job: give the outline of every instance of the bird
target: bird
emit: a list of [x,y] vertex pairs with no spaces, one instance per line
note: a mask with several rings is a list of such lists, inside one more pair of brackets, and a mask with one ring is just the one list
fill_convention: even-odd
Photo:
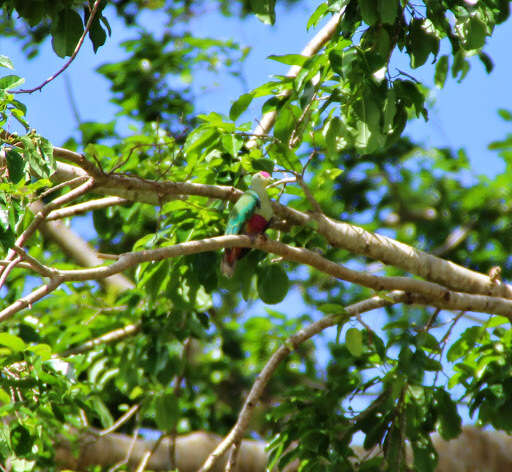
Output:
[[[252,237],[263,234],[269,225],[273,215],[272,204],[265,188],[272,180],[268,172],[262,171],[253,175],[250,189],[245,192],[238,200],[232,208],[229,217],[225,232],[226,235],[246,234]],[[236,262],[246,254],[249,250],[248,248],[225,248],[223,258],[221,264],[221,271],[227,278],[232,277],[236,266]]]

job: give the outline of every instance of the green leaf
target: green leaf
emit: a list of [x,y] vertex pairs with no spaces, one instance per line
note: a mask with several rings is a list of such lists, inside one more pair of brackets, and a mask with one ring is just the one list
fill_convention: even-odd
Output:
[[384,146],[385,139],[381,131],[380,122],[381,112],[375,101],[368,95],[357,102],[354,107],[357,117],[355,147],[361,152],[365,154],[371,153]]
[[236,157],[243,146],[243,140],[238,136],[234,134],[226,134],[222,136],[221,140],[223,147],[231,156]]
[[286,55],[271,55],[267,58],[284,64],[290,65],[294,65],[303,66],[305,62],[310,58],[299,54],[288,54]]
[[15,335],[8,333],[4,332],[0,334],[0,345],[5,346],[9,348],[15,352],[23,351],[26,346],[23,340],[19,337]]
[[0,80],[0,89],[5,90],[10,90],[24,83],[25,79],[15,75],[6,75],[8,76],[1,77]]
[[11,398],[10,396],[4,389],[0,388],[0,406],[9,404],[11,402]]
[[107,34],[103,28],[101,27],[99,18],[96,16],[91,25],[89,31],[89,37],[93,45],[93,49],[95,54],[99,48],[106,42]]
[[73,10],[68,8],[59,12],[58,19],[52,32],[52,45],[55,52],[59,57],[64,57],[72,55],[84,30],[82,20],[79,14]]
[[151,298],[155,299],[163,291],[165,286],[169,279],[170,273],[169,261],[167,260],[157,262],[153,262],[148,265],[145,270],[141,268],[136,274],[139,275],[138,286],[140,287],[144,287]]
[[230,109],[229,115],[231,120],[236,121],[241,114],[246,110],[252,101],[254,97],[251,93],[245,93],[240,96],[232,105]]
[[250,0],[251,9],[255,14],[259,20],[266,24],[274,25],[275,21],[275,0]]
[[477,15],[471,17],[465,22],[464,27],[465,36],[463,44],[465,48],[469,50],[475,49],[479,49],[485,45],[485,41],[487,34],[487,28],[485,24]]
[[432,34],[427,32],[426,29],[427,20],[418,20],[414,19],[411,23],[409,30],[408,41],[408,51],[410,55],[411,65],[412,68],[417,68],[425,63],[430,53],[437,54],[439,47],[439,39]]
[[343,314],[345,311],[345,307],[342,305],[334,303],[325,303],[318,306],[317,309],[322,312],[329,315],[334,314]]
[[51,358],[52,352],[52,351],[51,347],[47,344],[38,344],[36,345],[30,346],[29,345],[27,349],[32,352],[38,356],[42,358],[43,362]]
[[23,425],[18,425],[10,431],[10,440],[14,451],[16,455],[22,456],[28,454],[32,449],[34,443],[34,439],[29,432]]
[[14,69],[14,67],[10,58],[4,55],[0,55],[0,66],[3,67],[10,69]]
[[213,127],[209,126],[201,126],[188,135],[186,142],[184,146],[184,151],[187,153],[191,153],[199,150],[207,146],[212,143],[214,139],[218,137],[218,133]]
[[274,133],[275,137],[279,139],[282,144],[287,144],[290,137],[296,124],[296,120],[290,106],[283,106],[279,111],[277,115],[276,121],[274,127]]
[[487,73],[491,73],[494,67],[493,61],[492,60],[489,55],[483,52],[484,51],[478,51],[478,56],[480,60],[484,66]]
[[94,396],[89,400],[91,403],[92,411],[94,411],[100,420],[101,424],[104,428],[109,428],[114,424],[114,420],[109,410],[105,404],[99,396]]
[[445,390],[441,389],[437,389],[435,392],[435,398],[437,405],[436,409],[438,414],[437,418],[437,430],[443,439],[448,440],[455,438],[461,433],[461,426],[462,420],[458,413],[456,404]]
[[25,172],[25,162],[21,155],[13,149],[9,149],[5,154],[9,173],[9,180],[15,184],[24,178]]
[[307,26],[307,30],[308,30],[312,27],[316,27],[321,18],[325,15],[328,10],[329,6],[328,2],[324,2],[317,7],[315,11],[311,16],[308,21]]
[[327,129],[325,133],[325,137],[326,151],[328,158],[335,160],[338,155],[337,144],[337,138],[343,135],[343,128],[339,117],[335,117],[327,123]]
[[360,10],[362,19],[370,26],[374,25],[378,20],[378,10],[377,3],[373,0],[358,0]]
[[462,81],[465,77],[469,71],[470,67],[469,61],[466,58],[463,50],[459,50],[454,56],[454,62],[452,66],[452,76],[458,80],[458,82]]
[[412,446],[414,458],[414,470],[418,472],[434,472],[437,465],[438,456],[432,445],[432,444],[428,438],[425,438],[420,441],[416,441],[412,442]]
[[435,84],[438,88],[443,88],[445,83],[448,71],[449,66],[448,59],[448,55],[442,55],[438,60],[436,65],[434,78]]
[[174,427],[179,417],[179,408],[177,398],[174,393],[164,393],[157,396],[154,401],[155,415],[155,421],[159,429],[165,432],[171,431]]
[[267,304],[276,304],[281,302],[286,297],[289,287],[289,280],[286,272],[282,266],[278,264],[270,264],[260,268],[257,273],[258,277],[257,286],[258,293],[262,301]]
[[355,357],[359,357],[363,352],[363,339],[361,331],[356,328],[351,328],[346,331],[345,337],[345,344],[350,353]]
[[386,100],[384,104],[383,115],[383,124],[382,129],[384,134],[391,134],[394,129],[394,119],[397,111],[396,102],[396,93],[394,89],[388,89]]
[[378,0],[378,9],[379,13],[382,23],[389,24],[391,25],[395,23],[398,11],[398,0]]

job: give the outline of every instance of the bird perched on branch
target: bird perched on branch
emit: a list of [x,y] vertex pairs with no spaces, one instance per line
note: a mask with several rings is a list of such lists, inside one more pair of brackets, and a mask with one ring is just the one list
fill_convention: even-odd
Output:
[[[270,223],[273,213],[271,202],[269,197],[265,188],[272,180],[269,173],[263,171],[253,175],[251,186],[238,200],[233,207],[230,214],[225,232],[226,235],[241,234],[246,234],[252,237],[263,234]],[[226,248],[221,265],[221,270],[224,275],[228,277],[232,276],[234,272],[237,260],[241,258],[248,252],[248,248]]]

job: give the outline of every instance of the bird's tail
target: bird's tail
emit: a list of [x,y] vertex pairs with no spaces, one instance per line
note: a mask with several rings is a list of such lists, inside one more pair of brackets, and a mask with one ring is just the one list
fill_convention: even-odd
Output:
[[221,270],[222,274],[230,279],[233,275],[235,270],[236,260],[235,255],[231,249],[226,249],[224,253],[223,258],[221,262]]

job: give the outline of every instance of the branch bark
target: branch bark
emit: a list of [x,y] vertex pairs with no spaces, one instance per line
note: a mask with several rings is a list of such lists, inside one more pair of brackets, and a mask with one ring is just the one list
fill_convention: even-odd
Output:
[[[286,260],[309,265],[331,276],[379,291],[401,290],[408,295],[408,303],[416,303],[444,309],[481,312],[491,314],[500,314],[512,320],[512,300],[503,298],[454,291],[435,283],[407,277],[392,277],[378,276],[350,269],[326,259],[314,252],[307,249],[294,247],[275,241],[264,238],[253,239],[244,235],[227,235],[182,243],[167,247],[121,254],[117,260],[110,264],[86,269],[65,270],[47,269],[53,271],[54,277],[46,287],[52,286],[54,289],[63,282],[95,280],[100,280],[120,273],[141,263],[159,261],[164,259],[210,251],[214,251],[228,247],[243,247],[259,249],[280,256]],[[45,292],[40,288],[9,306],[0,312],[0,321],[7,319],[22,309],[49,293],[49,287]]]
[[[496,284],[486,275],[470,270],[452,262],[437,257],[385,236],[372,233],[354,225],[329,218],[325,215],[305,213],[274,202],[273,207],[275,214],[294,225],[311,226],[319,233],[325,237],[332,246],[348,250],[354,253],[398,268],[454,290],[462,292],[487,295],[512,299],[512,286],[504,283]],[[106,195],[113,195],[132,200],[152,204],[160,204],[170,200],[188,195],[192,195],[231,201],[236,201],[243,192],[232,187],[217,186],[186,182],[157,182],[119,174],[104,175],[98,169],[91,171],[97,183],[95,192]],[[56,179],[64,177],[68,180],[86,174],[86,170],[65,164],[59,163]],[[56,157],[72,156],[75,162],[83,161],[83,156],[61,148],[55,148]],[[89,168],[93,165],[89,163],[85,166]]]

